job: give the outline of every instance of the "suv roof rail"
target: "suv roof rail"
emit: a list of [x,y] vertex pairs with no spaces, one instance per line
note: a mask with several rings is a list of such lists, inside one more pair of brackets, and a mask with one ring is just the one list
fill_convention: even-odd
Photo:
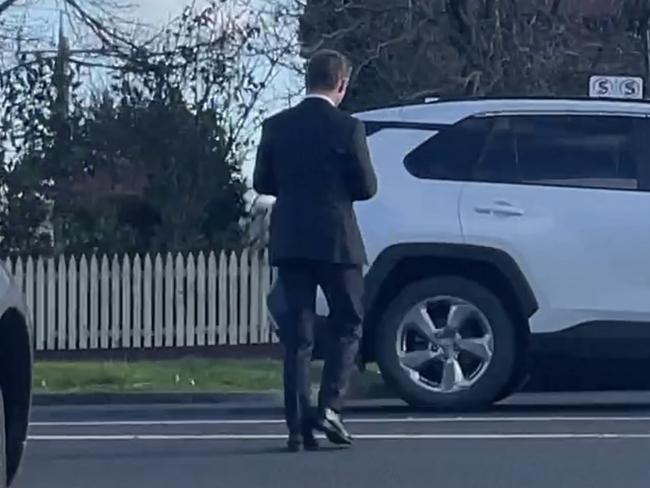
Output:
[[400,101],[379,106],[369,107],[355,113],[369,112],[376,110],[414,106],[450,102],[478,101],[521,100],[537,100],[541,101],[546,100],[550,101],[554,100],[604,102],[639,103],[650,104],[650,99],[625,99],[609,97],[569,96],[533,95],[517,95],[493,96],[447,96],[427,97],[423,99],[417,100]]
[[610,97],[569,96],[537,95],[517,95],[491,96],[459,96],[439,97],[433,102],[451,102],[474,101],[487,101],[510,100],[552,100],[581,101],[602,101],[630,103],[650,103],[650,99],[629,99]]

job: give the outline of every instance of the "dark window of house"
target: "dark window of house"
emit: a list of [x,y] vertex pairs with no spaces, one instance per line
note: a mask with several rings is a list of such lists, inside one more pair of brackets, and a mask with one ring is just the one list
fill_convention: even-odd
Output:
[[470,180],[472,175],[472,168],[480,156],[492,123],[490,119],[482,118],[476,118],[466,120],[440,131],[405,156],[404,163],[408,171],[416,177],[426,179],[455,180]]

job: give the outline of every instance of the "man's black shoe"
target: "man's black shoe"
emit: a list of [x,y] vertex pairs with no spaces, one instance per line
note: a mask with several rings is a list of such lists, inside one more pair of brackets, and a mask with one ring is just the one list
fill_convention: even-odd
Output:
[[315,438],[313,434],[309,435],[305,435],[303,444],[306,451],[318,451],[320,447],[318,442],[316,438]]
[[308,417],[303,424],[302,432],[303,444],[305,451],[317,451],[320,447],[317,440],[314,435],[313,426],[313,421]]
[[346,429],[339,414],[330,409],[326,409],[322,418],[317,420],[314,425],[315,429],[325,434],[329,441],[338,445],[352,445],[352,437]]
[[296,452],[300,451],[303,441],[302,437],[300,435],[292,434],[291,434],[288,439],[287,444],[287,448],[289,452]]

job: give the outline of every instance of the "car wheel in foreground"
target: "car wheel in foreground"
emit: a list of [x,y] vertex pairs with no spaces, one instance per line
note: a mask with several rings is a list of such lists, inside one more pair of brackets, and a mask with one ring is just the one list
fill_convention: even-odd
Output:
[[393,302],[384,316],[377,335],[377,359],[384,378],[409,404],[445,410],[474,409],[487,406],[493,402],[511,378],[515,362],[516,337],[512,321],[497,296],[482,285],[462,277],[441,276],[412,284],[404,289]]
[[0,488],[7,488],[7,461],[6,438],[5,419],[4,400],[1,388],[0,391]]

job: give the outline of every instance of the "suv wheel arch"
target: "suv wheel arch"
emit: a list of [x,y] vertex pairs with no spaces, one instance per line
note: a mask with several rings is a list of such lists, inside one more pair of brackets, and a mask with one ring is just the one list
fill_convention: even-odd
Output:
[[528,319],[538,310],[538,302],[525,276],[513,258],[503,251],[494,248],[461,244],[413,243],[392,245],[379,254],[366,275],[366,291],[364,301],[366,313],[364,324],[363,357],[365,361],[374,361],[374,329],[392,301],[403,287],[416,281],[440,274],[454,274],[474,280],[495,291],[500,297],[520,328],[520,339],[527,346],[529,332]]

